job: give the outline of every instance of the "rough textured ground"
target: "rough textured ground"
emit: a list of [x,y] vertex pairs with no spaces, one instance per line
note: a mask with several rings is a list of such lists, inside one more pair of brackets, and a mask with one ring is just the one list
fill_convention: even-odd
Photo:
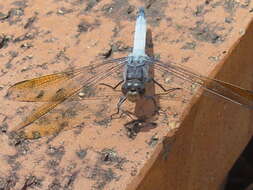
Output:
[[[166,100],[160,100],[165,112],[157,116],[141,131],[132,122],[130,127],[136,127],[137,131],[129,131],[124,125],[132,120],[127,117],[110,120],[108,115],[115,110],[117,98],[110,98],[106,101],[102,100],[90,100],[78,102],[67,102],[63,107],[68,106],[69,110],[65,110],[68,117],[76,128],[72,130],[63,131],[55,136],[47,137],[31,141],[26,140],[18,141],[11,139],[9,133],[38,103],[13,102],[6,99],[5,95],[8,87],[19,81],[55,72],[59,72],[69,68],[82,66],[107,59],[125,56],[131,51],[135,19],[137,7],[142,6],[146,8],[149,29],[149,33],[152,37],[148,44],[148,50],[163,61],[170,60],[184,65],[206,75],[213,73],[220,68],[216,65],[228,54],[230,46],[236,42],[244,33],[244,29],[249,21],[252,8],[249,1],[181,1],[151,0],[147,1],[103,0],[42,0],[9,0],[0,3],[0,78],[0,103],[0,189],[48,189],[52,190],[65,189],[124,189],[131,183],[137,184],[152,164],[160,150],[156,148],[165,138],[169,139],[167,148],[164,152],[165,158],[168,154],[169,145],[173,143],[173,136],[188,106],[192,91],[196,87],[174,80],[172,76],[167,76],[165,82],[162,77],[158,79],[167,84],[167,87],[185,85],[188,91],[180,92]],[[128,109],[134,109],[134,104],[127,104]],[[114,81],[109,78],[106,82]],[[60,106],[57,111],[62,111]],[[137,137],[133,133],[138,132]]]

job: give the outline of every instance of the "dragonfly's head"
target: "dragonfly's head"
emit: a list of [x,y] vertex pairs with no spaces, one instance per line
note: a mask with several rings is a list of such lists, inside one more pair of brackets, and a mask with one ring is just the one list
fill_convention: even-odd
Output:
[[128,100],[132,102],[136,102],[138,100],[144,95],[145,91],[145,86],[142,81],[135,79],[131,79],[133,80],[127,80],[122,86],[122,90],[123,94],[127,97]]

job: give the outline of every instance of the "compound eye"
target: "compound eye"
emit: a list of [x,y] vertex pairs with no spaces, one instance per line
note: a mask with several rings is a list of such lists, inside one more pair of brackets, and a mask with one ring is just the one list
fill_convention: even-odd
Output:
[[126,84],[127,89],[128,87],[129,89],[132,85],[132,83],[128,82]]
[[135,84],[134,82],[134,87],[139,87],[140,85],[140,84],[136,82]]

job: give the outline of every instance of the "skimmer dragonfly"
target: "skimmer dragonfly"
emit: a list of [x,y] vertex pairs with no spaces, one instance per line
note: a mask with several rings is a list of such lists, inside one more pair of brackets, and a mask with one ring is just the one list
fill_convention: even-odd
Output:
[[166,63],[146,55],[145,51],[146,39],[146,21],[144,9],[140,8],[138,12],[135,29],[133,51],[126,57],[109,60],[93,65],[54,74],[43,76],[29,80],[19,82],[10,87],[7,94],[10,99],[19,101],[34,102],[46,102],[33,112],[20,123],[15,130],[19,132],[26,138],[33,139],[53,134],[61,130],[65,127],[66,123],[62,122],[57,125],[44,124],[43,126],[38,124],[33,127],[28,127],[33,123],[39,119],[60,104],[75,97],[84,88],[90,88],[99,86],[100,82],[116,72],[121,71],[124,77],[114,87],[103,83],[106,86],[115,90],[117,87],[121,86],[122,95],[119,100],[117,106],[117,112],[121,111],[121,105],[127,100],[135,102],[142,98],[151,99],[156,108],[156,100],[151,96],[146,96],[147,86],[148,83],[152,83],[162,89],[166,94],[179,88],[166,89],[150,75],[150,71],[151,67],[158,71],[164,72],[182,80],[201,87],[207,92],[223,98],[227,100],[245,107],[251,109],[253,108],[253,92],[220,80],[212,79],[198,74],[178,64],[167,62]]

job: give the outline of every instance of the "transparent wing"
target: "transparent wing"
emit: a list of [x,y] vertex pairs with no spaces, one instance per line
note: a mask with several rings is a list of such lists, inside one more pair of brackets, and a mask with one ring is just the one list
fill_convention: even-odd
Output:
[[98,125],[102,127],[106,127],[110,125],[110,115],[115,112],[115,106],[118,102],[118,98],[108,96],[108,99],[100,99],[85,101],[69,101],[67,100],[58,104],[55,108],[48,111],[48,113],[35,120],[35,121],[24,127],[20,128],[20,126],[14,131],[20,136],[26,139],[35,139],[47,136],[53,135],[57,135],[61,132],[67,130],[74,129],[73,132],[76,136],[84,130],[80,130],[84,127],[89,127],[94,125]]
[[48,101],[39,107],[26,117],[24,121],[19,124],[14,130],[22,134],[26,138],[32,139],[41,137],[53,134],[59,131],[66,126],[67,121],[59,116],[63,113],[57,112],[54,117],[59,119],[49,120],[46,121],[42,119],[41,121],[33,125],[29,125],[35,121],[39,119],[47,113],[52,110],[58,105],[75,96],[81,89],[86,88],[92,88],[96,86],[98,82],[108,77],[116,72],[122,68],[126,62],[126,58],[119,59],[105,62],[92,66],[85,67],[71,71],[64,72],[40,77],[33,79],[20,82],[12,86],[8,91],[7,96],[11,99],[22,101]]
[[184,67],[174,63],[165,63],[161,61],[157,60],[150,59],[146,60],[151,63],[154,63],[154,69],[162,72],[167,73],[179,79],[189,82],[194,85],[199,86],[205,90],[206,91],[210,93],[223,98],[227,100],[240,105],[246,107],[250,109],[253,109],[253,91],[248,90],[226,82],[219,80],[206,77],[199,74],[197,74],[189,69],[184,68]]
[[106,61],[95,65],[92,65],[72,70],[43,76],[36,78],[19,82],[10,87],[7,92],[6,97],[11,100],[26,102],[57,102],[62,99],[68,97],[71,91],[77,87],[83,86],[86,87],[83,83],[88,82],[92,82],[92,80],[96,80],[100,74],[106,72],[106,69],[109,68],[116,63],[124,62],[126,58],[122,58],[116,59]]

